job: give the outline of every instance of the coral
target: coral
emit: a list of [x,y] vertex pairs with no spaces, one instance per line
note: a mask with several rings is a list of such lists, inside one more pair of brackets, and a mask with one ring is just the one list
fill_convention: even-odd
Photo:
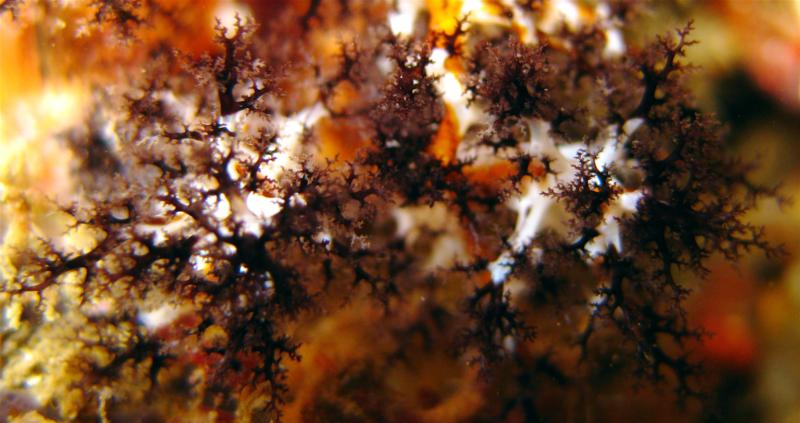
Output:
[[[716,253],[734,261],[750,249],[780,254],[744,216],[761,198],[777,196],[776,190],[749,182],[750,165],[727,157],[716,118],[697,109],[684,83],[692,24],[640,48],[610,43],[635,12],[600,4],[587,17],[561,19],[543,2],[368,2],[313,1],[284,8],[253,2],[240,9],[265,20],[257,23],[244,14],[215,22],[213,42],[206,51],[174,51],[158,30],[144,38],[149,23],[181,21],[171,1],[88,1],[83,12],[87,30],[119,36],[119,48],[139,51],[119,67],[112,86],[90,88],[92,105],[84,123],[55,135],[72,159],[70,192],[56,202],[30,190],[6,195],[4,211],[19,229],[6,231],[0,303],[6,313],[0,337],[3,396],[14,397],[9,416],[32,412],[53,419],[251,420],[356,421],[451,421],[522,418],[530,422],[548,413],[539,390],[593,379],[612,342],[640,380],[673,387],[677,401],[701,397],[700,366],[689,347],[707,333],[690,324],[682,305],[691,291],[678,274],[686,270],[705,276],[707,259]],[[512,379],[493,402],[480,396]],[[47,210],[48,228],[37,219],[35,208]],[[44,14],[62,10],[42,0]],[[15,2],[3,2],[0,9],[15,11]],[[584,373],[568,369],[583,362]]]

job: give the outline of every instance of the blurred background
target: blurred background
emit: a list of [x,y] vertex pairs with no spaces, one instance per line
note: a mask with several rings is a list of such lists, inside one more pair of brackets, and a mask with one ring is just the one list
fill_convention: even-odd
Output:
[[639,27],[630,29],[632,38],[662,32],[690,19],[695,20],[694,38],[701,41],[689,50],[689,61],[698,66],[691,82],[703,109],[716,112],[727,127],[727,140],[729,148],[745,160],[756,160],[760,166],[755,175],[759,183],[783,185],[782,193],[795,200],[781,208],[773,202],[765,202],[752,215],[752,220],[766,226],[768,238],[785,246],[786,257],[770,260],[756,254],[734,265],[718,260],[711,262],[712,276],[693,297],[691,309],[695,320],[708,328],[715,335],[700,347],[708,368],[716,377],[715,397],[722,414],[711,419],[732,422],[800,422],[800,1],[711,0],[707,1],[668,1],[649,3]]

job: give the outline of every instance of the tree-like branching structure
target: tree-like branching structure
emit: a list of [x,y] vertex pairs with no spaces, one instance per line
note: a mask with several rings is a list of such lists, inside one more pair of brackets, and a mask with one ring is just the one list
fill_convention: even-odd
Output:
[[[64,374],[41,404],[20,406],[55,418],[122,419],[145,413],[167,418],[176,408],[152,406],[139,412],[133,404],[181,397],[183,409],[211,412],[220,419],[280,419],[286,402],[300,401],[287,381],[287,362],[301,360],[299,344],[316,342],[302,327],[362,301],[379,303],[383,319],[370,323],[390,339],[371,366],[332,375],[336,393],[320,390],[309,404],[305,419],[403,419],[391,407],[368,409],[370,401],[345,407],[331,397],[347,397],[353,378],[381,390],[378,374],[423,352],[480,367],[485,378],[462,383],[488,383],[511,371],[514,383],[495,404],[485,404],[472,416],[505,416],[520,408],[528,420],[537,418],[536,397],[542,376],[563,386],[577,377],[534,349],[543,343],[579,350],[584,364],[600,359],[597,346],[617,338],[639,377],[674,387],[679,400],[702,395],[689,345],[707,335],[689,323],[683,304],[690,291],[678,275],[686,269],[704,277],[706,259],[718,253],[733,261],[751,249],[778,253],[744,217],[760,198],[776,194],[747,180],[751,166],[726,157],[717,120],[697,109],[683,83],[692,24],[641,48],[610,49],[607,35],[627,16],[609,16],[592,23],[545,27],[541,4],[520,1],[487,18],[486,12],[457,10],[450,18],[431,12],[426,29],[422,13],[406,5],[313,1],[307,10],[256,26],[242,17],[215,29],[218,50],[199,57],[154,46],[144,73],[109,90],[96,89],[94,109],[86,124],[61,136],[76,159],[74,202],[57,206],[68,231],[58,236],[40,235],[8,255],[2,302],[16,322],[2,334],[5,377],[19,390],[35,368],[15,369],[10,360],[36,336],[72,345],[57,363]],[[96,20],[134,33],[159,2],[92,2]],[[355,37],[339,44],[336,66],[327,67],[311,49],[328,30],[349,26]],[[562,315],[575,317],[555,336],[544,328]],[[16,7],[6,0],[0,10]]]

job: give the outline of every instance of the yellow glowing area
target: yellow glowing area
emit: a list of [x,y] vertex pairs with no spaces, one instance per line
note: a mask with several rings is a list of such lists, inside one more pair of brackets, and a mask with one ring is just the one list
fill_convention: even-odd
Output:
[[428,0],[426,1],[430,15],[430,21],[429,30],[436,32],[443,32],[449,34],[454,32],[457,28],[458,24],[458,20],[461,16],[461,10],[463,1],[459,0]]
[[17,99],[19,95],[39,87],[41,83],[39,57],[35,48],[36,34],[32,29],[17,27],[6,22],[9,18],[4,16],[0,21],[0,42],[3,51],[0,55],[0,113],[13,100]]
[[0,114],[0,149],[4,150],[0,158],[0,182],[7,183],[17,188],[35,188],[42,192],[54,193],[63,192],[69,180],[68,154],[64,154],[63,147],[52,139],[54,135],[80,120],[86,108],[87,95],[85,87],[78,85],[53,84],[40,91],[32,91],[30,95],[20,98]]

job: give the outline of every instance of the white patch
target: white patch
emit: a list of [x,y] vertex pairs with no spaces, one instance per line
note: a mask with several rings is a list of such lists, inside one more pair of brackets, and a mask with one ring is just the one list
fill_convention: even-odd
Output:
[[179,310],[177,307],[170,305],[163,305],[156,309],[148,311],[140,311],[137,317],[138,321],[149,330],[154,330],[169,324],[177,318],[179,314]]
[[392,213],[396,223],[395,237],[400,238],[405,238],[411,231],[415,226],[414,217],[410,211],[402,208],[393,208]]
[[283,206],[283,200],[279,198],[266,197],[255,193],[251,193],[246,196],[245,203],[248,210],[254,215],[260,219],[266,221],[270,220],[270,219],[281,211]]
[[419,0],[407,0],[403,1],[399,1],[397,7],[397,11],[391,11],[388,15],[389,25],[393,34],[397,36],[410,36],[413,32],[416,19],[420,12],[424,7],[424,2]]
[[503,18],[492,13],[490,8],[485,7],[483,0],[465,0],[462,5],[461,11],[461,17],[469,15],[469,23],[501,25],[507,25],[507,21]]
[[609,28],[605,30],[606,40],[606,44],[604,48],[603,55],[608,58],[618,57],[624,54],[626,50],[625,41],[619,28]]
[[581,22],[580,17],[580,13],[577,5],[571,0],[556,0],[554,3],[554,7],[567,24],[574,28],[580,27]]
[[616,139],[612,137],[609,137],[602,149],[598,154],[595,163],[598,169],[602,170],[607,168],[616,161],[619,157],[619,152],[617,147],[618,143]]
[[[290,116],[275,115],[273,122],[278,129],[278,134],[275,141],[279,151],[274,160],[264,167],[263,175],[271,180],[277,180],[284,170],[295,165],[294,154],[300,146],[308,128],[313,127],[320,119],[329,113],[319,101]],[[248,125],[249,119],[238,124],[259,127],[264,124],[258,120]],[[247,117],[254,114],[243,111],[236,114]]]
[[471,125],[478,123],[487,122],[489,119],[488,115],[476,104],[469,105],[469,97],[464,86],[461,83],[456,75],[446,69],[445,63],[449,55],[445,49],[438,48],[434,48],[431,53],[430,62],[426,67],[426,72],[433,77],[438,77],[435,82],[436,89],[442,93],[442,98],[453,110],[456,116],[458,123],[458,136],[461,137]]
[[515,352],[517,343],[515,338],[512,336],[505,336],[503,339],[503,346],[506,351],[506,352],[514,354],[513,353]]
[[623,131],[626,135],[630,136],[634,132],[644,123],[644,119],[640,118],[634,118],[627,120],[623,126]]
[[325,231],[321,231],[314,235],[313,239],[316,243],[320,244],[325,245],[327,250],[331,250],[331,246],[330,244],[332,240],[332,238],[329,232]]
[[518,217],[514,233],[512,236],[512,246],[515,251],[519,251],[529,245],[541,228],[549,210],[553,202],[551,198],[544,196],[538,184],[534,182],[529,185],[526,194],[512,202],[511,207],[517,211]]
[[636,211],[638,203],[643,196],[641,191],[637,190],[637,191],[628,192],[621,194],[618,198],[617,202],[623,210],[628,211]]
[[244,22],[252,19],[252,13],[247,6],[238,2],[222,2],[214,11],[211,16],[214,16],[226,30],[225,36],[232,36],[237,18]]
[[491,275],[492,281],[494,285],[499,285],[505,282],[513,269],[515,262],[514,258],[507,252],[503,252],[496,260],[489,264],[487,268]]

